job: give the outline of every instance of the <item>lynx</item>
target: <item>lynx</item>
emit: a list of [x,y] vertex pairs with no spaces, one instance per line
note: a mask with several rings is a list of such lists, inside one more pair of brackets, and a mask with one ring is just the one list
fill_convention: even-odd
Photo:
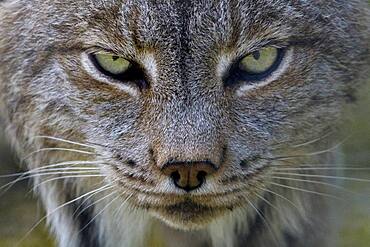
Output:
[[46,219],[60,247],[177,246],[212,246],[285,247],[332,246],[335,233],[334,201],[327,197],[329,181],[323,179],[332,172],[316,169],[314,164],[332,164],[336,162],[335,148],[342,140],[337,130],[344,118],[340,112],[343,107],[356,101],[356,92],[368,75],[370,60],[370,20],[368,2],[356,0],[118,0],[1,0],[0,5],[0,103],[1,115],[5,122],[7,136],[29,171],[18,179],[32,178],[35,192],[46,211]]

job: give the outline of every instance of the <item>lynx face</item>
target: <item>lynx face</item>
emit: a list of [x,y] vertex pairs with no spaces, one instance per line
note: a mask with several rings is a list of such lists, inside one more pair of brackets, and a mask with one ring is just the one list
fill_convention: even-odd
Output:
[[[60,157],[102,162],[96,165],[106,184],[110,184],[133,209],[141,209],[180,229],[203,228],[212,221],[240,209],[253,209],[272,187],[270,174],[280,162],[281,157],[294,154],[303,157],[313,146],[308,144],[326,135],[338,119],[341,105],[351,99],[369,59],[369,44],[365,26],[367,17],[357,1],[273,1],[267,0],[219,1],[116,1],[5,1],[0,12],[0,94],[9,125],[21,153],[43,147],[58,147],[57,139],[33,138],[37,136],[51,136],[82,143],[94,148],[93,155],[70,153],[64,155],[42,152],[29,159],[30,168],[38,167],[39,161],[67,161]],[[76,188],[87,191],[89,178],[68,178]],[[294,166],[297,159],[288,164]]]

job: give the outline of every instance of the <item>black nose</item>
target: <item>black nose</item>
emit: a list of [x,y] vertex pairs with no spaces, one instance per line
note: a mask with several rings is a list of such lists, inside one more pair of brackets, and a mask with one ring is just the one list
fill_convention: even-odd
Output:
[[210,162],[177,162],[175,163],[168,163],[162,168],[162,172],[167,176],[171,177],[177,187],[189,192],[198,188],[203,184],[207,176],[211,175],[217,171],[217,167]]

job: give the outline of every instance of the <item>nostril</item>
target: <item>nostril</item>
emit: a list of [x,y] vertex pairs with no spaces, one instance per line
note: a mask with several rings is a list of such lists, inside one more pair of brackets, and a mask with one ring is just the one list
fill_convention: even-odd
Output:
[[175,183],[177,184],[177,183],[180,179],[180,173],[177,171],[173,172],[172,172],[170,176]]
[[200,171],[197,175],[197,177],[196,175],[198,181],[200,185],[204,183],[202,182],[204,182],[207,175],[207,172],[203,171]]
[[137,165],[135,161],[131,160],[128,160],[127,162],[128,166],[133,167],[135,167]]

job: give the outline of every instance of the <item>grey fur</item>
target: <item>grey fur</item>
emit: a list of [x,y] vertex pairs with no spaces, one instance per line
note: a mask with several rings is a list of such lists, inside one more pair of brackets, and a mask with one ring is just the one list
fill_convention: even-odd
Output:
[[[102,212],[93,222],[91,238],[99,237],[98,246],[146,246],[153,231],[169,246],[260,246],[328,246],[331,240],[329,230],[336,231],[328,219],[331,201],[317,195],[275,186],[273,181],[296,187],[299,183],[267,179],[274,167],[281,164],[279,160],[268,161],[263,158],[306,153],[332,147],[338,140],[332,135],[311,145],[293,148],[293,144],[304,143],[326,135],[328,131],[336,128],[342,106],[354,98],[354,93],[366,76],[370,62],[369,11],[365,1],[349,0],[216,0],[185,1],[179,0],[101,0],[97,1],[53,0],[9,0],[0,2],[0,108],[7,124],[8,135],[22,158],[26,157],[27,168],[33,169],[45,164],[74,160],[104,160],[99,167],[105,183],[114,184],[112,191],[122,193],[107,210],[103,210],[111,198],[94,205],[92,215]],[[239,93],[240,85],[226,87],[217,72],[222,59],[227,63],[269,43],[289,48],[293,59],[277,78],[268,84],[250,91]],[[84,239],[79,221],[73,214],[75,204],[58,209],[58,206],[93,189],[94,180],[70,178],[43,183],[36,191],[50,216],[48,220],[60,246],[82,246]],[[107,49],[143,65],[149,58],[152,69],[147,68],[149,87],[141,90],[133,85],[129,91],[117,89],[118,82],[106,83],[97,79],[102,76],[85,68],[80,54]],[[160,168],[170,160],[185,161],[208,160],[221,167],[222,172],[211,179],[199,190],[187,195],[172,186],[168,178],[161,175]],[[71,152],[40,152],[30,156],[25,155],[44,147],[84,148],[79,146],[36,137],[47,135],[92,145],[97,155],[84,155]],[[333,159],[330,154],[292,158],[293,167],[305,162],[324,163]],[[304,183],[304,189],[325,193],[322,185]],[[272,190],[286,197],[288,201],[264,190]],[[276,209],[267,205],[257,194],[269,200]],[[47,179],[39,175],[35,180],[35,185]],[[254,209],[263,210],[264,218]],[[97,202],[102,194],[91,199]],[[226,193],[215,197],[214,193]]]

